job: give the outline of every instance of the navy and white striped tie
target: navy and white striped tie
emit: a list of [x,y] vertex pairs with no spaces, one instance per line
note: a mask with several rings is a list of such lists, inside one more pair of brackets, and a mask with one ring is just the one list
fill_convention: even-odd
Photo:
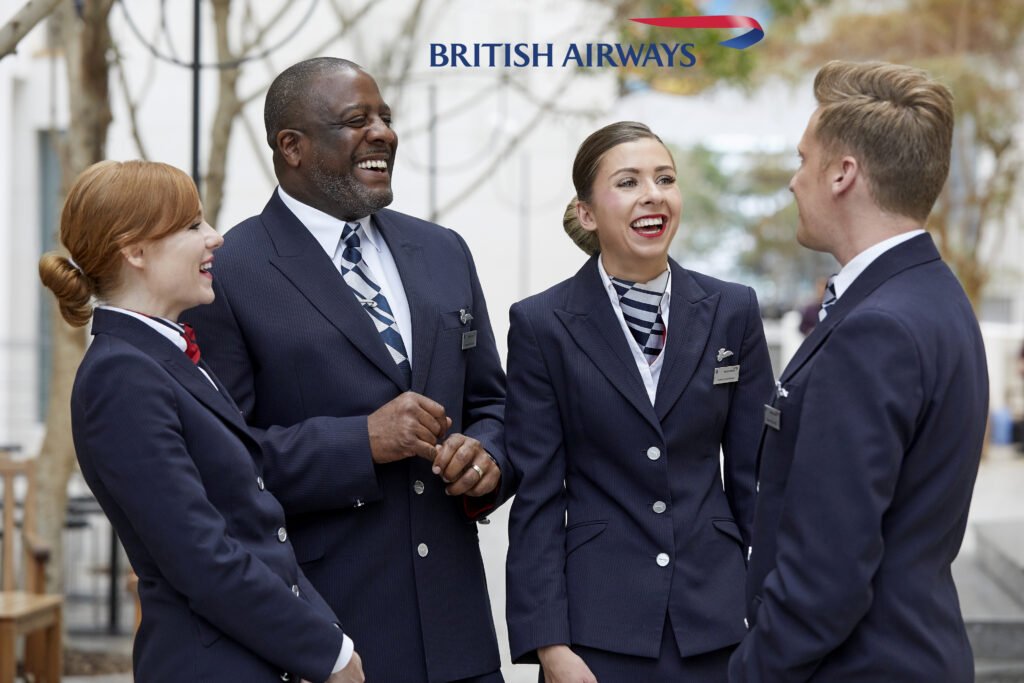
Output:
[[818,314],[819,322],[825,319],[829,309],[836,303],[837,299],[834,283],[838,274],[834,274],[829,277],[823,296],[821,308]]
[[654,363],[664,346],[666,329],[660,311],[661,302],[667,284],[668,270],[648,283],[636,283],[613,277],[609,277],[619,297],[620,306],[626,323],[636,342],[650,365]]
[[381,289],[373,280],[365,262],[362,258],[360,246],[359,223],[346,223],[338,248],[341,253],[340,267],[343,278],[372,320],[386,347],[402,374],[407,386],[411,385],[411,368],[406,349],[391,308]]

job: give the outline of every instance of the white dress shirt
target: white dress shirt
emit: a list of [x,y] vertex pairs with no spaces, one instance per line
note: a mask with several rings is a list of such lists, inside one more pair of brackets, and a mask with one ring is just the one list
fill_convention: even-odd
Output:
[[[598,254],[597,267],[611,304],[635,361],[652,405],[655,403],[657,387],[665,355],[664,347],[653,363],[649,364],[627,325],[622,312],[618,293],[611,282],[610,277],[604,269],[602,255]],[[669,315],[671,292],[671,271],[669,267],[669,276],[666,284],[666,288],[660,304],[660,312],[665,328],[665,340],[667,348],[667,339],[669,332]]]
[[912,238],[925,233],[923,229],[918,229],[899,234],[875,244],[861,252],[852,259],[839,271],[833,283],[837,301],[863,271],[875,260],[888,250]]
[[[106,305],[102,305],[97,307],[128,315],[141,321],[165,337],[185,354],[188,345],[182,335],[183,329],[178,324],[171,321],[166,321],[172,324],[174,328],[158,322],[150,317],[127,309]],[[354,651],[354,644],[347,634],[343,635],[343,643],[334,667],[331,673],[336,673],[348,665]],[[216,385],[203,368],[197,365],[197,367],[216,390]]]
[[[362,237],[360,250],[367,274],[381,289],[390,306],[406,350],[406,355],[411,365],[413,349],[413,340],[411,330],[411,316],[407,297],[396,264],[387,244],[369,216],[356,220],[361,226]],[[335,267],[341,272],[341,250],[338,249],[346,222],[338,219],[307,205],[288,195],[282,188],[278,187],[279,196],[285,204],[314,237],[334,263]]]

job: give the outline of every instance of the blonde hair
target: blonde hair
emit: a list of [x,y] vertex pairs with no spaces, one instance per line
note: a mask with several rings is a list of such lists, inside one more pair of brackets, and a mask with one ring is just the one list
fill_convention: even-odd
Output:
[[104,299],[117,285],[121,266],[120,249],[142,241],[157,240],[189,225],[201,213],[201,204],[196,186],[188,175],[173,166],[157,162],[135,161],[102,161],[91,166],[80,174],[69,191],[62,211],[60,225],[60,242],[70,255],[70,259],[58,251],[45,253],[39,262],[39,278],[55,295],[62,317],[74,327],[85,325],[92,315],[92,297]]
[[952,94],[945,86],[929,78],[924,71],[907,66],[878,62],[857,63],[833,60],[820,69],[815,79],[814,92],[820,108],[815,134],[825,150],[826,165],[845,152],[856,156],[865,169],[870,191],[878,206],[887,211],[925,221],[948,176],[954,119]]

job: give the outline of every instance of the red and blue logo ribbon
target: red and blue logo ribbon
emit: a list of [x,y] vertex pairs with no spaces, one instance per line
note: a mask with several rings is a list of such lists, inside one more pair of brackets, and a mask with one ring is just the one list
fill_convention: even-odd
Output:
[[735,49],[744,49],[762,40],[764,32],[760,24],[751,17],[735,15],[710,16],[667,17],[661,18],[633,18],[632,21],[649,25],[668,28],[700,28],[704,29],[723,28],[747,28],[752,30],[718,44]]

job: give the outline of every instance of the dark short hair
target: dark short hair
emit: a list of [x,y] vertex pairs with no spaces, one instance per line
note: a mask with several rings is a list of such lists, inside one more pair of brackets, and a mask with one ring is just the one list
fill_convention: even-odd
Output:
[[865,169],[870,191],[877,205],[886,211],[925,221],[946,180],[949,171],[954,117],[952,94],[944,85],[932,79],[922,70],[907,66],[878,62],[857,63],[833,60],[822,67],[815,79],[814,90],[820,109],[815,134],[825,150],[825,164],[846,153],[856,156]]
[[317,57],[297,63],[289,67],[276,77],[269,88],[265,99],[264,118],[268,145],[276,151],[276,139],[280,131],[294,126],[294,122],[300,111],[305,111],[318,95],[312,88],[313,81],[319,77],[347,69],[363,69],[358,64],[346,59],[331,57]]

